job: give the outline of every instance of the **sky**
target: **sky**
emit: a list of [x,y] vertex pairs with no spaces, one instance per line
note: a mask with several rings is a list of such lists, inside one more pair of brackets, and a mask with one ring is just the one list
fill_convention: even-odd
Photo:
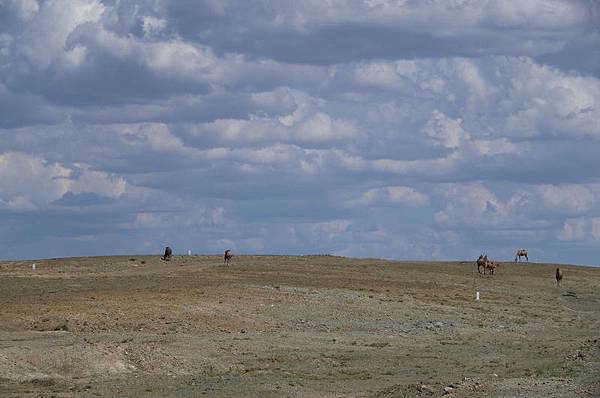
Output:
[[229,248],[236,254],[315,254],[421,260],[469,260],[483,253],[499,261],[513,260],[517,249],[527,248],[531,261],[600,265],[600,0],[276,0],[0,0],[0,258],[11,259],[159,253],[168,245],[177,253],[218,254]]

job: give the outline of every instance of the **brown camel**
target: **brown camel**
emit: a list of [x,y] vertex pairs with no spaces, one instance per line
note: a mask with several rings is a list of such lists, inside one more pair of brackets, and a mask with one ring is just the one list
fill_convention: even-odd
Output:
[[496,267],[497,269],[499,265],[498,263],[494,261],[488,260],[485,265],[484,270],[484,276],[485,274],[485,270],[487,269],[489,270],[491,275],[494,275],[495,273]]
[[559,267],[558,269],[557,267],[555,276],[557,283],[557,284],[559,287],[561,282],[563,278],[562,270],[561,272],[560,268]]
[[485,264],[489,261],[486,254],[485,257],[482,253],[482,255],[480,255],[476,263],[477,265],[478,273],[482,274],[481,273],[481,269],[483,266],[484,270],[484,275],[485,273]]
[[495,270],[499,267],[499,263],[493,261],[488,258],[487,254],[485,255],[481,254],[483,255],[480,255],[476,262],[478,269],[478,273],[482,274],[481,273],[481,268],[483,268],[483,274],[486,275],[486,270],[489,270],[490,275],[494,275],[495,274]]
[[224,253],[224,265],[229,265],[233,256],[233,255],[230,250],[226,250]]
[[527,250],[523,249],[519,249],[516,253],[515,262],[520,261],[521,259],[521,257],[525,257],[527,262],[528,262],[528,254]]

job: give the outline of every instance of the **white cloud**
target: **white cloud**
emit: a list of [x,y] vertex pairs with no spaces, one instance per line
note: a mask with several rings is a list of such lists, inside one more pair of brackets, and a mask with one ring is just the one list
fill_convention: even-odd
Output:
[[484,226],[498,226],[502,224],[510,224],[515,223],[509,204],[500,200],[495,194],[480,183],[472,183],[468,184],[447,184],[441,185],[438,189],[439,194],[446,198],[446,205],[444,210],[436,213],[435,220],[442,225],[462,225],[474,228]]
[[563,184],[559,185],[544,185],[536,187],[535,191],[539,196],[541,204],[550,212],[582,214],[591,210],[596,203],[600,202],[600,198],[598,190],[594,191],[584,185],[568,184]]
[[[464,184],[440,184],[433,188],[435,195],[443,198],[444,208],[435,214],[435,221],[445,228],[466,228],[476,230],[483,230],[490,236],[502,239],[514,239],[534,241],[553,235],[563,241],[585,241],[591,239],[600,239],[600,218],[593,216],[589,217],[563,218],[571,216],[597,212],[600,197],[597,184],[521,185],[512,189],[509,196],[501,196],[482,183],[466,183]],[[555,225],[564,220],[561,227]]]
[[16,210],[31,210],[47,208],[53,202],[69,192],[74,194],[85,193],[91,193],[115,199],[124,194],[127,188],[127,182],[121,177],[111,176],[105,173],[76,168],[70,168],[56,163],[50,164],[43,159],[29,154],[9,152],[0,154],[0,207]]
[[188,156],[192,156],[198,152],[192,148],[186,147],[179,137],[171,133],[167,125],[160,123],[143,123],[144,124],[117,125],[111,126],[111,129],[115,129],[122,138],[124,142],[139,151],[150,150],[155,152],[159,152],[183,155]]
[[18,51],[29,60],[31,66],[36,70],[45,70],[54,63],[65,65],[70,65],[74,62],[80,63],[84,54],[84,49],[76,47],[72,49],[67,45],[69,37],[77,27],[87,23],[93,23],[99,21],[105,9],[104,5],[96,0],[50,0],[42,3],[39,11],[28,14],[30,19],[27,30],[18,39]]
[[167,20],[145,15],[142,19],[143,23],[143,28],[144,36],[147,38],[157,34],[161,32],[166,28],[167,24]]
[[217,66],[217,60],[209,47],[197,45],[179,40],[161,41],[151,41],[141,40],[132,36],[122,37],[101,27],[92,31],[86,31],[85,41],[93,43],[101,49],[118,58],[125,60],[136,60],[154,72],[170,77],[186,79],[193,82],[200,81],[208,81],[213,75]]
[[0,202],[4,207],[29,210],[40,204],[46,204],[60,197],[69,190],[69,177],[72,171],[58,164],[46,164],[42,159],[22,153],[5,153],[0,156],[0,177],[1,193]]
[[280,109],[285,109],[289,111],[295,110],[298,104],[296,100],[305,96],[303,92],[286,87],[278,87],[271,91],[265,91],[254,93],[250,96],[253,102],[262,109],[271,109],[275,108]]
[[[600,108],[597,103],[600,96],[600,80],[590,76],[576,76],[545,65],[541,65],[526,57],[490,57],[481,59],[447,58],[438,60],[394,61],[377,61],[356,63],[348,68],[335,67],[335,78],[341,81],[347,81],[352,90],[357,89],[350,84],[356,81],[356,75],[369,76],[369,80],[362,77],[361,83],[376,90],[390,90],[409,97],[402,102],[409,101],[408,111],[427,111],[421,107],[427,103],[431,117],[426,131],[433,136],[438,136],[438,142],[443,145],[458,145],[460,129],[472,130],[473,125],[482,131],[472,131],[474,140],[496,138],[489,134],[501,135],[505,138],[510,137],[540,138],[557,136],[600,137],[600,129],[594,121],[600,117]],[[403,120],[410,118],[411,114],[403,114]],[[447,117],[452,112],[459,117]],[[456,123],[452,128],[449,123]]]
[[377,188],[371,189],[363,193],[358,199],[348,202],[353,205],[397,205],[412,207],[420,207],[428,204],[429,200],[426,195],[410,187],[404,186],[388,186],[390,187]]
[[282,116],[267,116],[251,115],[246,119],[219,119],[209,123],[199,124],[187,127],[187,132],[193,136],[200,137],[209,135],[220,144],[235,147],[271,143],[292,144],[304,147],[319,146],[317,147],[339,144],[345,145],[349,141],[359,141],[364,135],[355,121],[345,118],[335,117],[321,110],[327,105],[322,101],[295,90],[280,89],[273,92],[263,92],[255,95],[252,100],[271,107],[276,100],[284,100],[288,113]]
[[[464,184],[439,184],[434,188],[436,195],[440,195],[444,198],[445,208],[434,215],[436,220],[441,225],[465,226],[474,228],[485,226],[489,228],[522,227],[532,228],[550,227],[552,218],[583,214],[593,211],[600,201],[600,192],[596,184],[520,185],[511,190],[510,196],[501,198],[492,189],[481,183],[466,183]],[[572,218],[565,225],[563,233],[564,237],[580,236],[583,227],[580,220]]]
[[426,124],[423,131],[430,137],[431,137],[436,144],[446,146],[444,147],[454,149],[460,147],[463,141],[464,141],[468,138],[468,134],[464,132],[461,126],[461,119],[453,120],[448,118],[441,112],[434,110],[430,119]]
[[565,220],[562,231],[558,234],[558,238],[565,241],[584,241],[588,240],[594,242],[600,240],[600,217],[588,217],[590,218],[581,217],[579,218],[572,218]]
[[202,207],[203,206],[188,211],[175,213],[155,212],[142,212],[135,214],[134,220],[130,223],[124,224],[123,227],[130,229],[157,229],[166,228],[170,229],[174,227],[191,230],[208,225],[219,225],[225,223],[225,209],[219,206],[215,207]]
[[[210,251],[224,244],[260,250],[330,251],[360,255],[439,257],[470,252],[484,237],[500,248],[510,247],[516,239],[551,246],[551,240],[578,241],[590,247],[600,233],[600,187],[593,171],[600,166],[594,155],[600,136],[600,80],[596,74],[597,6],[575,1],[344,1],[272,2],[267,6],[254,2],[103,2],[95,0],[0,1],[3,26],[0,35],[0,207],[5,210],[69,210],[67,205],[100,197],[114,199],[101,201],[122,218],[115,225],[124,241],[144,232],[144,242],[163,242],[174,232],[160,227],[175,224],[185,232],[201,233]],[[391,223],[390,207],[411,216],[405,230]],[[544,63],[568,61],[562,70]],[[380,40],[394,35],[394,43]]]
[[567,241],[577,241],[584,240],[588,233],[589,226],[587,220],[580,218],[574,219],[568,219],[564,222],[563,229],[559,235],[559,239]]
[[350,220],[338,219],[316,222],[292,223],[287,228],[288,238],[296,245],[318,245],[318,247],[326,247],[335,246],[346,240],[351,233],[349,230],[352,226],[353,222]]
[[351,122],[339,119],[333,118],[323,112],[319,112],[303,122],[296,128],[295,135],[300,142],[325,142],[333,140],[350,139],[354,138],[358,134],[358,129]]
[[76,194],[81,193],[94,193],[108,198],[117,199],[123,195],[127,190],[128,185],[125,179],[121,177],[112,177],[103,172],[95,171],[83,170],[77,178],[68,182],[68,191]]
[[0,7],[7,6],[15,10],[16,14],[20,19],[27,20],[31,19],[39,10],[39,4],[37,0],[0,0]]
[[482,156],[490,156],[504,154],[512,154],[525,153],[530,150],[529,145],[525,143],[518,144],[512,142],[505,138],[498,138],[500,139],[484,140],[473,140],[471,144],[476,152],[477,153]]
[[[418,72],[417,62],[413,61],[381,62],[376,62],[362,63],[357,65],[353,72],[353,82],[360,85],[381,90],[390,90],[404,92],[408,92],[412,86],[412,81],[407,78],[406,75],[413,75]],[[435,83],[429,82],[431,86],[435,87]]]
[[600,138],[600,128],[595,121],[600,115],[600,108],[597,103],[600,96],[600,81],[594,77],[573,76],[565,74],[555,69],[528,61],[514,64],[514,75],[511,80],[507,94],[507,98],[513,109],[506,117],[505,127],[508,131],[525,136],[572,136]]
[[364,24],[393,27],[400,25],[409,27],[415,30],[431,31],[440,36],[450,36],[468,32],[473,33],[495,28],[531,29],[544,30],[577,28],[579,24],[586,22],[586,7],[577,2],[567,1],[547,1],[537,0],[522,2],[517,0],[500,2],[490,1],[469,1],[449,2],[442,0],[419,2],[377,0],[351,1],[338,0],[336,1],[307,1],[291,5],[283,2],[275,6],[276,13],[272,23],[276,25],[290,25],[302,32],[320,27],[345,24]]

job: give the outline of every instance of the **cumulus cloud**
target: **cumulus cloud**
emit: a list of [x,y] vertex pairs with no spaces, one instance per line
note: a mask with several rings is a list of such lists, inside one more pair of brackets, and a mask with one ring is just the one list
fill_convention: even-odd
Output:
[[529,186],[525,185],[520,185],[513,188],[510,195],[502,197],[492,189],[484,184],[478,182],[462,184],[441,184],[435,187],[435,193],[444,197],[446,204],[445,209],[436,213],[435,220],[442,225],[456,225],[474,228],[481,226],[500,229],[508,227],[517,228],[521,225],[538,228],[550,226],[555,218],[584,214],[593,211],[597,208],[600,198],[597,185],[575,184],[565,184],[551,185],[545,184]]
[[[463,1],[450,3],[443,1],[416,2],[412,1],[365,1],[294,2],[284,1],[267,5],[257,2],[246,2],[242,8],[239,3],[226,1],[215,7],[208,1],[167,6],[167,12],[182,22],[182,31],[189,37],[201,35],[214,46],[243,51],[288,62],[339,63],[361,58],[387,59],[448,56],[514,55],[541,56],[565,53],[572,45],[592,37],[596,23],[597,7],[590,1],[533,1],[525,3],[518,1]],[[208,17],[198,24],[190,15],[207,9]],[[328,51],[311,51],[314,42],[320,43]],[[578,55],[589,58],[589,54],[581,50]],[[247,31],[252,31],[255,35],[249,36]]]
[[276,9],[273,24],[286,24],[302,31],[312,28],[332,25],[370,23],[380,26],[393,26],[397,24],[405,24],[416,29],[426,30],[425,25],[440,35],[464,34],[465,30],[472,29],[483,30],[487,27],[508,28],[566,29],[576,27],[578,23],[586,19],[586,8],[577,2],[555,1],[551,2],[535,1],[524,3],[520,2],[466,1],[449,4],[441,0],[423,4],[419,2],[371,1],[352,2],[340,0],[332,2],[311,1],[300,4],[280,4]]
[[570,218],[565,220],[562,231],[558,234],[558,238],[565,241],[584,241],[589,240],[593,242],[600,240],[600,217],[592,217],[588,218]]
[[52,164],[47,163],[44,159],[22,153],[9,153],[0,154],[0,205],[5,208],[16,210],[35,210],[47,208],[52,202],[63,197],[67,193],[77,194],[84,193],[91,193],[114,199],[119,198],[127,190],[127,181],[121,177],[111,176],[105,173],[76,167],[70,168],[56,163]]
[[39,10],[39,4],[37,0],[4,0],[0,2],[0,7],[4,6],[9,8],[13,10],[16,14],[18,18],[24,20],[28,20],[34,16]]
[[410,187],[402,186],[392,186],[388,187],[371,189],[365,192],[357,199],[349,202],[350,204],[357,205],[398,205],[412,207],[419,207],[428,204],[428,198],[426,194],[421,193]]
[[144,36],[149,37],[157,34],[163,31],[167,26],[167,21],[164,19],[160,19],[155,17],[149,16],[143,16],[143,28]]
[[589,187],[584,185],[564,184],[559,185],[544,185],[536,187],[535,191],[540,199],[538,203],[545,207],[549,212],[570,213],[578,214],[589,212],[600,199],[597,187]]
[[487,226],[490,227],[496,227],[519,222],[514,218],[515,214],[511,211],[512,207],[510,202],[501,200],[491,191],[482,184],[478,183],[473,183],[469,184],[456,184],[446,185],[439,187],[440,192],[446,199],[446,206],[443,210],[435,214],[435,220],[442,225],[455,225],[476,228]]
[[463,141],[465,141],[468,137],[467,133],[465,133],[461,126],[461,119],[453,120],[448,118],[442,113],[436,110],[432,111],[432,117],[428,120],[424,128],[424,132],[438,145],[442,145],[447,148],[452,149],[460,147]]
[[[103,248],[118,240],[132,250],[147,251],[168,241],[192,247],[195,238],[205,250],[220,251],[223,244],[241,251],[314,252],[405,258],[456,257],[482,246],[505,250],[531,242],[542,253],[555,242],[582,244],[583,261],[593,249],[596,220],[600,215],[598,169],[600,78],[598,43],[598,7],[588,1],[399,1],[217,2],[61,0],[0,0],[0,206],[27,236],[27,217],[35,212],[50,235],[59,212],[65,238],[76,240],[83,253],[98,234]],[[85,213],[86,223],[75,223]]]
[[23,56],[28,62],[29,66],[35,70],[44,70],[54,64],[67,69],[78,66],[85,59],[85,47],[77,46],[68,47],[67,42],[68,38],[77,27],[86,23],[93,23],[99,21],[105,9],[101,2],[94,0],[83,0],[69,1],[53,0],[42,3],[40,9],[28,15],[36,14],[27,20],[28,29],[18,37],[17,55]]
[[171,228],[174,226],[191,230],[203,225],[221,225],[224,221],[225,211],[223,207],[212,207],[210,208],[202,207],[190,213],[180,214],[168,214],[156,212],[140,212],[135,215],[133,222],[124,224],[124,227],[130,229],[150,229]]

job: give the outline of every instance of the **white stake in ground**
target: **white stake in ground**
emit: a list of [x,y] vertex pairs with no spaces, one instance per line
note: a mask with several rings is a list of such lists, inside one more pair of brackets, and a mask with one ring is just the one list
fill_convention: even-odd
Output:
[[476,293],[476,301],[479,301],[480,299],[480,293],[478,290]]
[[36,265],[34,262],[32,265],[32,270],[36,270]]

